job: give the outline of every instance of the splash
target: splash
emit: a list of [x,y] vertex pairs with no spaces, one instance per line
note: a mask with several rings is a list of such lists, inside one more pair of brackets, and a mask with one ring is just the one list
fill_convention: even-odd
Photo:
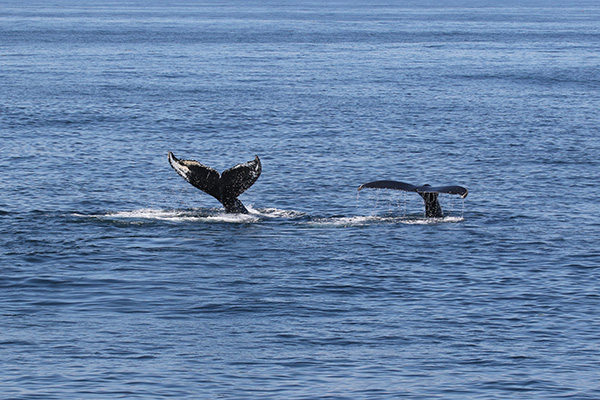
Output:
[[[459,222],[464,220],[464,209],[465,199],[440,192],[439,197],[442,207],[444,213],[444,217],[438,218],[426,218],[423,208],[423,201],[417,196],[406,196],[407,192],[399,191],[389,191],[377,189],[369,192],[361,198],[361,192],[357,192],[357,203],[356,208],[358,212],[365,212],[365,207],[371,210],[375,213],[383,213],[400,214],[404,223],[429,224],[443,222]],[[418,211],[420,215],[416,217]]]
[[177,222],[221,223],[255,223],[265,219],[294,219],[304,216],[304,214],[294,210],[283,210],[272,208],[260,210],[248,207],[250,214],[239,214],[227,213],[220,209],[141,209],[126,211],[113,211],[100,214],[72,214],[73,216],[80,217],[94,218],[104,220],[134,223],[140,223],[156,221]]
[[351,227],[388,224],[427,225],[446,223],[456,223],[464,220],[463,216],[447,216],[440,218],[425,218],[417,214],[409,215],[376,215],[336,216],[316,218],[295,210],[284,210],[275,208],[257,209],[248,206],[250,214],[238,214],[226,213],[221,209],[141,209],[126,211],[115,211],[98,214],[84,214],[76,213],[71,215],[76,217],[97,219],[132,224],[142,224],[154,222],[189,223],[216,223],[243,224],[256,223],[269,220],[288,221],[294,222],[300,225],[318,227]]
[[306,214],[295,210],[284,210],[275,208],[255,209],[251,206],[247,207],[251,215],[255,215],[262,218],[277,219],[296,219],[301,218],[306,216]]
[[137,210],[112,212],[110,212],[97,216],[101,218],[114,219],[138,219],[175,221],[182,220],[192,220],[198,217],[187,211],[147,209],[141,209]]
[[398,222],[403,224],[414,225],[431,225],[443,223],[457,223],[465,220],[463,217],[453,216],[445,216],[441,218],[404,218],[399,220]]
[[405,216],[400,217],[392,216],[377,216],[371,215],[369,216],[335,217],[312,219],[314,220],[304,223],[311,226],[334,227],[345,227],[364,226],[380,224],[396,224],[419,225],[429,225],[443,223],[453,223],[465,220],[461,217],[451,217],[451,216],[440,218],[407,217]]
[[309,225],[314,226],[348,227],[355,226],[361,226],[373,224],[378,223],[391,222],[392,218],[381,217],[375,216],[355,216],[349,217],[339,216],[341,217],[318,218],[306,223]]
[[255,222],[259,220],[257,216],[249,214],[235,214],[225,213],[220,210],[206,209],[170,210],[166,209],[140,209],[130,211],[110,212],[100,216],[104,219],[138,221],[157,221],[180,222],[237,223],[248,223]]

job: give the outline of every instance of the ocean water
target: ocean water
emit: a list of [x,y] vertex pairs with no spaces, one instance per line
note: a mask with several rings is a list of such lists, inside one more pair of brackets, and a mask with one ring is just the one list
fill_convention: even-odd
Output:
[[[124,398],[231,399],[600,399],[600,206],[600,6],[595,2],[382,1],[368,6],[359,2],[259,1],[185,2],[133,1],[121,2],[2,0],[0,8],[0,399],[109,399]],[[226,214],[219,203],[182,180],[167,163],[167,152],[223,170],[260,156],[263,176],[240,198],[251,211],[247,216]],[[442,195],[445,218],[424,219],[422,200],[414,193],[357,189],[363,182],[389,178],[415,184],[462,185],[470,190],[466,199]]]

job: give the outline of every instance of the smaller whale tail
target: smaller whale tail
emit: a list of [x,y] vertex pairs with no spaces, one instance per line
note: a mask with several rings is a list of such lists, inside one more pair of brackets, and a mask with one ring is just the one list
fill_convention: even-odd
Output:
[[169,163],[178,174],[191,184],[202,191],[212,196],[222,203],[228,213],[249,213],[243,204],[237,197],[243,193],[256,182],[260,175],[262,170],[260,159],[256,155],[254,160],[239,164],[225,171],[221,174],[213,168],[204,165],[194,160],[182,160],[175,157],[171,151],[168,154]]
[[425,214],[427,218],[438,217],[443,217],[443,212],[440,204],[438,201],[438,197],[439,193],[454,194],[460,195],[462,199],[468,195],[468,191],[466,188],[459,186],[449,186],[433,187],[427,184],[426,185],[418,186],[402,182],[387,180],[383,180],[365,183],[358,188],[358,192],[364,188],[388,189],[412,192],[417,192],[423,199],[425,203]]

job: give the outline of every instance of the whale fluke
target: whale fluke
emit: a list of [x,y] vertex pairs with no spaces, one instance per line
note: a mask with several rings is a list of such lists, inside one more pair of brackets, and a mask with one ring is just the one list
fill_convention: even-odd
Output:
[[237,197],[243,193],[256,182],[260,175],[262,170],[260,159],[256,155],[254,160],[239,164],[225,171],[221,174],[213,168],[204,165],[194,160],[182,160],[175,157],[172,152],[168,152],[168,157],[169,163],[178,174],[195,187],[217,199],[225,208],[226,212],[231,213],[242,213],[247,214],[248,210]]
[[433,187],[427,184],[421,186],[417,186],[407,183],[389,180],[380,180],[366,183],[360,186],[358,192],[364,188],[388,189],[412,192],[417,192],[423,199],[425,203],[425,214],[427,218],[438,217],[443,217],[443,212],[441,206],[438,201],[438,197],[439,193],[454,194],[460,195],[462,199],[468,195],[468,191],[466,188],[459,186],[447,186]]

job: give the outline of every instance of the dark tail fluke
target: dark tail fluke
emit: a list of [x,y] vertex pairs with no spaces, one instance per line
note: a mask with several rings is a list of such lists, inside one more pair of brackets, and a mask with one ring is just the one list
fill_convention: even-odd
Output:
[[438,201],[438,197],[439,193],[456,194],[464,198],[468,195],[468,191],[466,188],[459,186],[450,186],[434,187],[427,185],[417,186],[402,182],[387,180],[380,181],[375,181],[363,184],[358,189],[359,191],[365,188],[388,189],[413,192],[417,192],[423,199],[425,203],[425,214],[427,218],[438,217],[443,217],[443,212],[440,204]]
[[176,158],[170,151],[168,157],[170,164],[176,172],[192,185],[217,199],[224,206],[226,211],[230,213],[249,213],[243,204],[237,197],[254,184],[259,177],[262,169],[260,159],[256,155],[254,160],[244,163],[238,164],[220,174],[219,172],[212,168],[193,160],[181,160]]

